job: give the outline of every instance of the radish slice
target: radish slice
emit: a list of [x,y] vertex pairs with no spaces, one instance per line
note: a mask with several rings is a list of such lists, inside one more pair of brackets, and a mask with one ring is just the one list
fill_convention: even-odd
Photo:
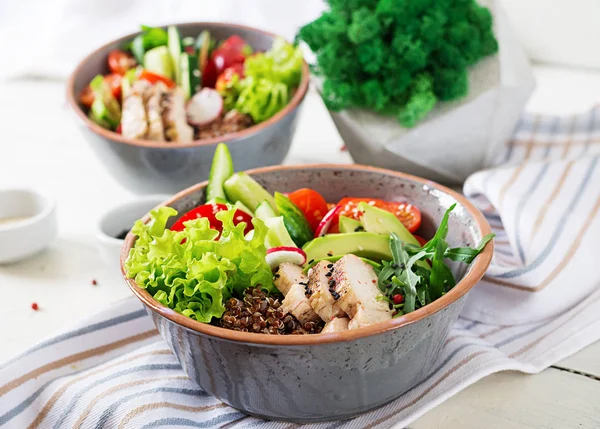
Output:
[[217,119],[221,114],[223,110],[223,101],[222,97],[215,89],[209,88],[203,88],[200,92],[196,93],[189,101],[187,105],[187,114],[188,122],[193,125],[200,126],[208,124]]
[[306,262],[307,255],[302,249],[295,247],[282,246],[280,247],[275,247],[267,250],[266,260],[271,269],[275,268],[284,262],[290,262],[296,265],[303,266]]
[[319,224],[315,232],[315,238],[324,236],[332,225],[337,218],[338,220],[338,214],[341,209],[341,206],[336,206],[329,210],[323,218]]

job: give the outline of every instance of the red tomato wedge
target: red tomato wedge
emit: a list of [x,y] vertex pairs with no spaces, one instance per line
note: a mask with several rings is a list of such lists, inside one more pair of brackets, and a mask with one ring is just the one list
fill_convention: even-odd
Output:
[[289,194],[288,197],[303,213],[309,224],[314,234],[317,229],[322,219],[328,211],[328,206],[326,201],[321,194],[314,190],[307,188],[302,188]]
[[[193,209],[184,214],[170,229],[174,231],[181,231],[185,228],[184,223],[191,220],[201,218],[208,218],[211,228],[219,231],[218,239],[222,230],[222,222],[216,218],[216,214],[221,211],[228,210],[228,208],[225,204],[209,203]],[[237,209],[234,218],[234,224],[237,225],[242,222],[246,222],[246,226],[244,232],[246,234],[253,229],[252,216],[241,210]]]
[[163,83],[169,88],[176,88],[176,83],[167,77],[145,70],[140,73],[139,79],[148,81],[152,84],[159,82],[159,81]]
[[136,66],[136,62],[133,56],[121,50],[116,49],[112,51],[108,54],[108,66],[111,72],[116,74],[123,75],[130,69]]
[[390,202],[378,199],[370,198],[343,198],[337,205],[342,207],[338,215],[349,217],[358,220],[361,214],[358,209],[358,204],[361,202],[366,202],[369,204],[394,214],[410,232],[415,232],[419,227],[421,223],[421,214],[418,208],[410,204],[406,203]]

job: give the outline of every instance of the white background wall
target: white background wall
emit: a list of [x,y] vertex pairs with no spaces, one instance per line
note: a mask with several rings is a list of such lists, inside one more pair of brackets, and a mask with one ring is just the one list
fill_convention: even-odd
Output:
[[[266,29],[292,38],[299,26],[315,18],[324,8],[322,0],[17,0],[0,0],[0,77],[22,72],[45,75],[52,74],[63,76],[69,73],[76,61],[93,48],[121,35],[137,30],[140,23],[159,24],[181,21],[220,20],[245,23]],[[499,0],[506,10],[515,31],[533,61],[600,69],[600,0]]]
[[502,0],[503,5],[509,17],[513,28],[530,58],[537,62],[558,64],[572,66],[600,69],[600,0]]

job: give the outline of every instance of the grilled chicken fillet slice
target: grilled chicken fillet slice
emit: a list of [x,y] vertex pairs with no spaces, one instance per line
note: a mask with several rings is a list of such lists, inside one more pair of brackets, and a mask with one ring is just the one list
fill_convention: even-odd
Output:
[[144,102],[144,91],[148,88],[148,84],[145,82],[136,82],[123,100],[122,107],[121,125],[122,129],[122,135],[127,138],[136,139],[145,137],[148,131],[148,120]]
[[166,138],[170,141],[174,141],[182,143],[187,143],[192,141],[194,136],[193,128],[187,123],[187,119],[185,105],[185,98],[184,94],[180,88],[176,88],[163,93],[161,99],[163,125],[165,129],[164,133]]
[[293,285],[301,283],[305,284],[309,281],[307,277],[300,266],[287,262],[283,262],[278,266],[275,278],[274,283],[278,290],[285,296]]
[[329,289],[329,281],[332,280],[332,275],[326,275],[331,273],[334,269],[328,267],[332,263],[327,261],[321,261],[309,271],[308,285],[311,292],[309,299],[310,304],[314,310],[324,321],[328,322],[337,317],[343,317],[347,315],[341,308],[339,304],[332,295]]
[[383,297],[377,286],[377,277],[372,267],[353,254],[348,254],[335,263],[333,277],[335,281],[335,290],[340,296],[337,302],[344,311],[350,316],[349,329],[355,329],[391,319],[392,315],[388,304]]
[[298,284],[294,284],[288,291],[282,303],[282,311],[291,313],[297,319],[302,323],[319,320],[319,316],[314,311],[310,304],[308,299],[305,294],[305,286]]
[[349,329],[348,327],[350,320],[346,317],[336,317],[326,323],[321,333],[328,333],[345,331]]
[[162,115],[161,98],[167,87],[159,81],[158,83],[147,88],[144,93],[144,99],[148,123],[147,139],[155,141],[164,141],[165,139]]

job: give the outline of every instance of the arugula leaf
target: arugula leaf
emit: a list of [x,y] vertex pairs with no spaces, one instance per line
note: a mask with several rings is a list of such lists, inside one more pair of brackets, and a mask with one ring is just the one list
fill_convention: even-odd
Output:
[[448,246],[447,242],[442,239],[437,239],[435,242],[435,249],[432,261],[432,267],[429,279],[429,289],[431,297],[434,300],[439,298],[445,293],[445,285],[447,282],[447,272],[450,270],[444,270],[443,267],[447,268],[444,262],[444,254]]
[[391,280],[398,285],[403,284],[405,293],[405,302],[404,311],[407,312],[414,311],[415,307],[415,299],[417,295],[416,285],[420,282],[421,278],[412,271],[412,263],[409,264],[409,256],[404,247],[404,243],[394,232],[390,236],[390,248],[396,267],[396,274]]
[[[396,234],[390,234],[390,248],[394,262],[383,262],[383,266],[378,275],[378,287],[389,298],[398,293],[402,293],[405,299],[401,314],[408,313],[427,304],[440,297],[455,286],[456,281],[451,270],[445,262],[445,258],[470,264],[494,236],[493,234],[484,237],[479,245],[475,248],[464,247],[450,248],[446,241],[450,212],[456,207],[455,203],[446,211],[434,236],[431,240],[421,247],[402,242]],[[431,267],[426,261],[431,259]]]
[[475,248],[463,247],[453,248],[447,249],[445,253],[445,257],[450,259],[454,261],[458,261],[470,264],[480,252],[484,249],[488,242],[492,240],[495,236],[495,234],[487,234],[482,240],[479,245]]

